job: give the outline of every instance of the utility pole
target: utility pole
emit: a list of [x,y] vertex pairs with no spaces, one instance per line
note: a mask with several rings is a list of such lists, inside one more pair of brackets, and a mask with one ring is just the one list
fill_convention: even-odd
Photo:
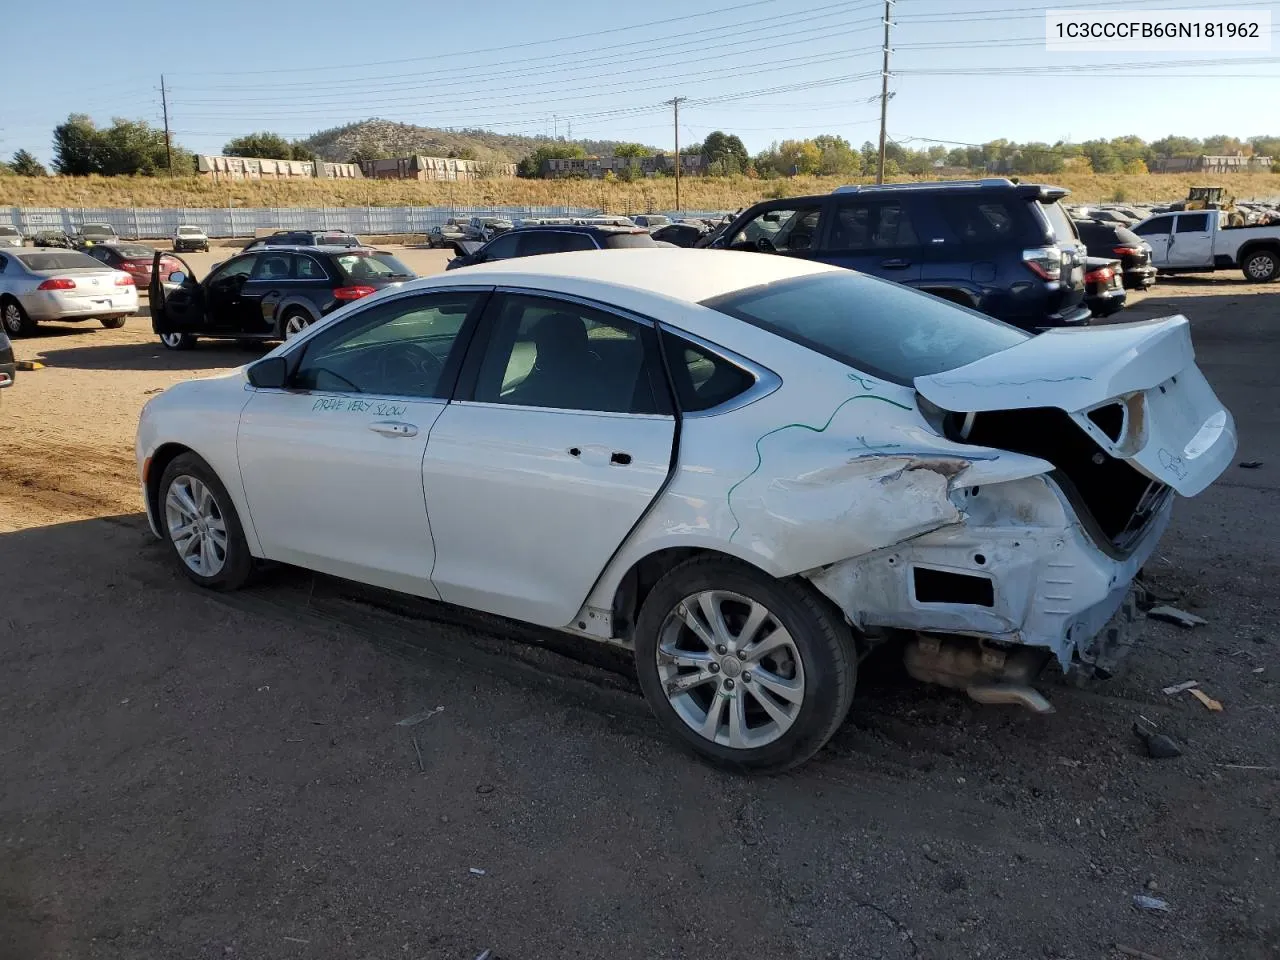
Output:
[[678,212],[681,208],[680,197],[681,159],[679,143],[679,104],[688,98],[684,97],[675,97],[666,103],[673,105],[674,115],[675,175],[675,207]]
[[884,13],[884,27],[882,77],[881,108],[879,142],[879,153],[876,182],[881,185],[884,181],[884,176],[886,153],[886,134],[887,104],[889,97],[888,85],[889,77],[891,10],[894,0],[885,0]]
[[166,165],[169,172],[172,173],[172,161],[171,140],[167,107],[167,94],[164,74],[161,79],[162,108],[163,112],[164,130],[166,154]]

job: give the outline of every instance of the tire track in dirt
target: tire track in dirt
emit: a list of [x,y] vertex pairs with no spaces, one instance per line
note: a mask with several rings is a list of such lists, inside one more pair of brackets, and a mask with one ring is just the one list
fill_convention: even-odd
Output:
[[55,436],[28,436],[9,436],[0,465],[0,530],[12,530],[139,511],[142,506],[138,490],[136,468],[131,452],[67,442]]

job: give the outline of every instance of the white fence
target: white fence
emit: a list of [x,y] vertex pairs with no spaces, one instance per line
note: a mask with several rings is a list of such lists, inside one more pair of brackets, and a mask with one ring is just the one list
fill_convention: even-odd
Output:
[[560,206],[536,207],[455,208],[443,207],[228,208],[46,208],[14,207],[0,208],[0,223],[15,226],[27,237],[44,230],[70,231],[85,223],[110,223],[121,237],[144,239],[171,237],[179,224],[201,227],[211,238],[252,237],[257,230],[282,229],[336,229],[360,235],[422,234],[452,217],[488,216],[510,218],[592,216],[600,212],[596,209]]

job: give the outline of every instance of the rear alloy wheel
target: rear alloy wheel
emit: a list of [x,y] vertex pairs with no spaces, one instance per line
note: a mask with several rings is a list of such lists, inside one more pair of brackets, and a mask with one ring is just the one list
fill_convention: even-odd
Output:
[[1280,256],[1274,250],[1257,250],[1247,255],[1244,265],[1243,272],[1248,280],[1255,282],[1271,282],[1280,277]]
[[197,338],[189,333],[171,333],[160,334],[160,339],[163,345],[169,349],[178,351],[194,349]]
[[124,327],[126,322],[126,317],[112,317],[110,318],[100,318],[100,322],[103,327],[107,329],[118,329]]
[[806,761],[826,743],[848,713],[857,674],[851,631],[838,611],[809,585],[779,581],[747,565],[727,559],[709,558],[691,560],[667,573],[646,598],[636,626],[637,673],[649,704],[668,729],[708,760],[732,769],[756,772],[779,772]]
[[30,335],[36,330],[36,322],[32,321],[23,308],[16,300],[4,300],[0,306],[0,315],[6,332],[13,337]]
[[301,333],[313,322],[311,317],[304,312],[297,310],[292,310],[281,319],[281,327],[284,339],[289,340]]
[[252,571],[252,560],[243,530],[228,492],[205,461],[194,454],[183,454],[172,461],[164,471],[159,488],[160,525],[179,563],[190,578],[202,586],[222,590],[234,590],[244,584]]

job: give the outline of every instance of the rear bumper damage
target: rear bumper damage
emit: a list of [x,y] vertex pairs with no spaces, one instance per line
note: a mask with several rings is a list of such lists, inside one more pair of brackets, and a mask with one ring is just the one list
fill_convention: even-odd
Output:
[[1049,475],[952,490],[951,497],[961,513],[961,521],[898,544],[808,572],[808,579],[837,605],[861,632],[874,636],[886,630],[909,631],[906,667],[916,678],[963,689],[982,702],[1018,702],[1037,710],[1049,707],[1027,684],[1052,660],[1069,679],[1112,675],[1134,640],[1132,582],[1154,550],[1171,518],[1172,496],[1164,499],[1122,557],[1100,548],[1078,518],[1066,494]]

